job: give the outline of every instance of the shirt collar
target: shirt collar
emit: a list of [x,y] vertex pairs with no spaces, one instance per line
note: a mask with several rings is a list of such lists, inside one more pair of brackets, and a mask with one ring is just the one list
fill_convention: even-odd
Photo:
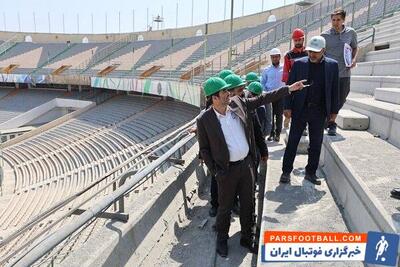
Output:
[[338,32],[333,28],[331,28],[331,31],[335,34],[340,34],[344,33],[347,29],[346,25],[343,25],[343,27],[342,31]]
[[282,64],[280,64],[276,67],[272,64],[270,64],[270,69],[276,69],[277,70],[283,67]]
[[300,48],[293,47],[292,51],[295,53],[301,53],[305,51],[305,47],[304,46]]
[[[319,63],[315,63],[315,64],[319,64],[324,62],[325,60],[325,56],[323,55],[320,62]],[[311,63],[310,59],[307,60]]]
[[219,118],[225,118],[231,111],[230,105],[229,107],[228,105],[226,112],[226,113],[225,115],[221,114],[213,107],[213,109],[218,119]]

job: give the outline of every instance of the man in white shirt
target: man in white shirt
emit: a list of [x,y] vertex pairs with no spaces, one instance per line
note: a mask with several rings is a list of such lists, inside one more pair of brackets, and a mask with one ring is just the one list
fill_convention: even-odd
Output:
[[205,82],[203,88],[206,96],[211,103],[211,107],[204,112],[197,120],[197,129],[200,152],[201,156],[211,173],[216,178],[218,185],[218,208],[216,221],[217,241],[217,252],[221,257],[226,257],[228,253],[227,242],[230,224],[230,215],[236,193],[240,200],[241,245],[249,249],[253,253],[257,253],[257,247],[253,242],[252,228],[254,224],[253,216],[254,210],[253,192],[255,175],[254,170],[254,164],[256,157],[256,152],[253,122],[250,112],[261,106],[286,96],[293,91],[300,90],[304,86],[301,81],[261,95],[254,98],[245,99],[238,96],[230,97],[227,89],[231,86],[219,77],[212,77]]

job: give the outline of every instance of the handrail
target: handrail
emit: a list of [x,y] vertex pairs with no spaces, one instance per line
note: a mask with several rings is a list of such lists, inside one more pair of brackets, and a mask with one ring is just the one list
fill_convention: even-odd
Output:
[[109,56],[123,48],[127,45],[132,41],[133,41],[135,35],[133,34],[129,34],[129,35],[122,37],[114,42],[113,42],[106,46],[101,49],[97,52],[90,58],[78,64],[76,70],[78,74],[82,74],[93,66],[101,62]]
[[360,43],[361,43],[365,41],[366,40],[367,40],[372,37],[371,43],[372,42],[373,44],[375,40],[376,30],[375,26],[372,26],[372,34],[367,36],[357,42]]
[[61,51],[52,57],[47,60],[37,67],[31,72],[28,74],[30,75],[34,74],[39,70],[43,68],[45,66],[50,64],[54,62],[54,60],[69,50],[73,47],[77,45],[76,43],[68,43],[65,48]]
[[[286,23],[291,20],[295,17],[300,15],[301,14],[307,14],[308,11],[324,2],[328,2],[328,5],[330,0],[323,0],[321,1],[316,3],[297,13],[296,14],[269,27],[255,36],[250,37],[240,42],[235,44],[236,47],[241,45],[241,44],[245,45],[248,41],[254,40],[254,38],[259,38],[264,34],[268,33],[269,31],[274,30],[275,34],[275,38],[274,42],[276,42],[276,30],[278,26],[284,27],[285,23]],[[221,58],[221,54],[208,61],[209,62],[213,62]],[[207,62],[203,62],[193,67],[194,68],[198,66],[200,66],[206,63]],[[229,53],[229,48],[227,49],[226,53]],[[317,19],[313,21],[318,21],[318,19]],[[220,69],[223,69],[220,65]]]
[[2,55],[10,49],[17,44],[17,42],[21,40],[21,36],[20,34],[16,34],[9,39],[4,42],[0,45],[0,56]]

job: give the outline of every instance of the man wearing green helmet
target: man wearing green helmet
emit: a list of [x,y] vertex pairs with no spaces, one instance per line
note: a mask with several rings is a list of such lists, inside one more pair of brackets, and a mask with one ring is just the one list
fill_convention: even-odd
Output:
[[225,70],[221,70],[218,74],[218,77],[222,79],[224,79],[229,75],[234,74],[234,72],[233,71],[228,69],[223,69]]
[[228,253],[227,242],[230,224],[230,217],[235,195],[239,194],[240,204],[240,212],[241,234],[240,244],[254,253],[257,249],[252,240],[253,214],[254,210],[253,193],[254,169],[253,163],[256,157],[252,120],[249,113],[258,107],[286,96],[291,92],[304,88],[303,81],[266,93],[254,98],[247,99],[236,96],[230,99],[228,89],[231,85],[218,77],[211,77],[203,85],[204,93],[212,106],[197,118],[197,129],[200,154],[212,175],[215,175],[218,185],[218,209],[216,221],[217,241],[216,253],[225,258]]
[[260,82],[260,77],[254,72],[250,72],[246,74],[246,78],[245,79],[247,83],[247,85],[248,85],[253,82]]

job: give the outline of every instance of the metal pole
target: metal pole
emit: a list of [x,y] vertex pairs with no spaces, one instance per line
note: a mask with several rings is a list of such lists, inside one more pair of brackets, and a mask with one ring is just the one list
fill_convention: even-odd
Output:
[[146,18],[146,29],[148,32],[149,28],[149,10],[148,7],[146,13],[147,11],[146,15],[147,13]]
[[105,33],[107,33],[107,11],[105,14]]
[[63,29],[63,33],[65,33],[65,21],[64,12],[62,16]]
[[231,10],[230,27],[230,42],[228,58],[228,67],[231,68],[232,60],[232,53],[233,35],[233,18],[234,4],[234,0],[231,0]]
[[355,14],[354,15],[355,12],[355,2],[352,2],[352,17],[351,26],[352,28],[354,24],[354,20]]
[[133,56],[135,56],[134,52],[135,54],[135,49],[133,46],[132,51],[132,64],[133,62],[132,71],[132,76],[135,77],[134,75],[135,73],[135,57]]
[[382,17],[384,17],[386,15],[387,1],[388,0],[384,0],[383,13]]
[[226,2],[228,1],[225,0],[224,3],[224,20],[226,20]]
[[207,46],[208,38],[207,40],[208,29],[208,25],[206,25],[205,33],[204,38],[204,53],[203,58],[204,56],[203,63],[204,69],[203,74],[203,78],[205,81],[206,77],[206,73],[207,65],[206,61],[207,55]]
[[51,32],[50,19],[50,14],[48,11],[48,22],[49,34]]
[[161,6],[161,16],[162,20],[161,25],[161,29],[165,28],[164,27],[164,21],[163,10],[163,6]]
[[178,10],[179,12],[178,5],[178,1],[176,4],[176,28],[178,28]]
[[264,9],[264,0],[260,0],[262,1],[262,6],[261,10],[263,13]]
[[79,14],[77,14],[77,31],[79,34]]
[[119,15],[121,15],[119,10],[118,15],[118,25],[119,33],[121,33],[121,16]]
[[94,22],[93,13],[91,13],[91,29],[92,35],[94,32]]
[[7,27],[6,26],[6,15],[4,11],[3,14],[3,18],[4,30],[5,32]]
[[368,4],[367,17],[367,25],[369,23],[370,19],[370,14],[371,4],[371,0],[368,0]]
[[134,8],[132,11],[132,32],[135,32],[135,19]]
[[210,2],[211,1],[207,0],[207,25],[209,22],[209,6]]
[[191,26],[193,26],[193,22],[194,10],[194,0],[192,0],[192,4],[191,15]]
[[18,11],[17,15],[18,19],[19,31],[20,32],[21,32],[21,28],[20,15]]
[[34,28],[34,32],[36,32],[37,31],[36,24],[35,12],[33,12],[33,18]]
[[242,0],[242,16],[244,16],[244,0]]

